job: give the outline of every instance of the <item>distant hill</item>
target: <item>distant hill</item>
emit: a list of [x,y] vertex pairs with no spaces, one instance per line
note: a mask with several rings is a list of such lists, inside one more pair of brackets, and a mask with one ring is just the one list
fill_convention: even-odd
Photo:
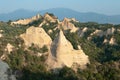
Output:
[[81,22],[92,22],[105,23],[120,24],[120,15],[106,16],[108,15],[101,14],[90,12],[84,13],[75,11],[70,9],[64,8],[52,8],[54,9],[50,9],[39,11],[34,11],[22,10],[22,9],[14,11],[14,12],[6,14],[0,14],[0,20],[3,21],[14,20],[22,18],[26,18],[31,17],[39,13],[42,14],[46,13],[47,12],[55,14],[59,19],[63,19],[65,17],[71,18],[75,18]]
[[6,21],[11,20],[15,20],[23,18],[26,18],[34,16],[37,12],[26,10],[22,9],[18,9],[20,10],[17,10],[13,12],[4,14],[0,14],[0,21]]

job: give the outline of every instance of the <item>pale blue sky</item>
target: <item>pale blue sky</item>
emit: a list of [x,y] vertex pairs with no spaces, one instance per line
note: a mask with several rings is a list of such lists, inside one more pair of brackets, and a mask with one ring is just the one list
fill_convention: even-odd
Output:
[[22,9],[35,10],[42,10],[52,8],[68,8],[81,12],[94,12],[101,13],[105,14],[112,15],[120,14],[120,0],[1,0],[0,3],[0,13],[6,13],[11,12],[18,9]]

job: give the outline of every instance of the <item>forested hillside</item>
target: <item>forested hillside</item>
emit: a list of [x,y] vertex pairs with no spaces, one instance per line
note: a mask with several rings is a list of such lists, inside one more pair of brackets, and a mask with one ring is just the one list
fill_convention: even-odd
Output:
[[[17,80],[119,80],[120,78],[120,25],[106,24],[100,24],[92,22],[84,23],[82,23],[74,19],[70,19],[66,18],[64,20],[60,21],[52,14],[46,13],[45,15],[36,20],[32,21],[32,20],[27,24],[24,25],[19,23],[15,24],[10,24],[14,21],[4,22],[0,22],[0,56],[1,60],[6,62],[9,65],[13,72],[12,72],[16,77]],[[49,56],[49,49],[51,45],[47,45],[46,43],[42,43],[38,45],[37,46],[37,41],[30,44],[30,46],[26,45],[26,41],[24,40],[29,37],[23,36],[26,38],[24,39],[19,35],[26,33],[26,34],[30,34],[31,33],[27,33],[28,29],[32,26],[36,28],[41,28],[46,32],[45,36],[48,35],[51,39],[50,41],[54,42],[54,40],[58,35],[61,30],[65,36],[65,37],[72,45],[75,52],[81,50],[85,51],[84,52],[86,56],[87,55],[89,59],[89,63],[87,63],[86,68],[82,69],[78,66],[74,68],[65,66],[60,69],[54,69],[58,71],[57,72],[52,69],[48,69],[46,65],[46,61]],[[31,35],[31,40],[34,41],[32,37],[34,36],[36,40],[45,40],[42,37],[38,39],[35,37],[37,34],[36,29],[32,31],[35,32],[33,35]],[[44,46],[40,47],[38,46],[42,44],[46,44]],[[42,34],[42,29],[41,32]]]

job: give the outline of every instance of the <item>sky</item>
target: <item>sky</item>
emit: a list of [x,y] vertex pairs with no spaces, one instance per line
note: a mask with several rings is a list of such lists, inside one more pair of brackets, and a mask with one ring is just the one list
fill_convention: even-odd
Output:
[[93,12],[100,13],[108,15],[120,15],[120,0],[1,0],[0,3],[0,14],[3,13],[8,13],[19,9],[23,9],[37,11],[43,10],[51,8],[67,8],[75,10],[81,12]]

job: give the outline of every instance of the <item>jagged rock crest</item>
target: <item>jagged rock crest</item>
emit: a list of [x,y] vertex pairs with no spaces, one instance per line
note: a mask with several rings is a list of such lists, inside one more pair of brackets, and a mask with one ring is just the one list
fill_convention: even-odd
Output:
[[21,19],[17,21],[11,22],[11,25],[17,24],[26,25],[33,22],[34,21],[38,20],[39,19],[43,17],[39,14],[37,14],[37,15],[32,17],[32,18],[25,19]]

